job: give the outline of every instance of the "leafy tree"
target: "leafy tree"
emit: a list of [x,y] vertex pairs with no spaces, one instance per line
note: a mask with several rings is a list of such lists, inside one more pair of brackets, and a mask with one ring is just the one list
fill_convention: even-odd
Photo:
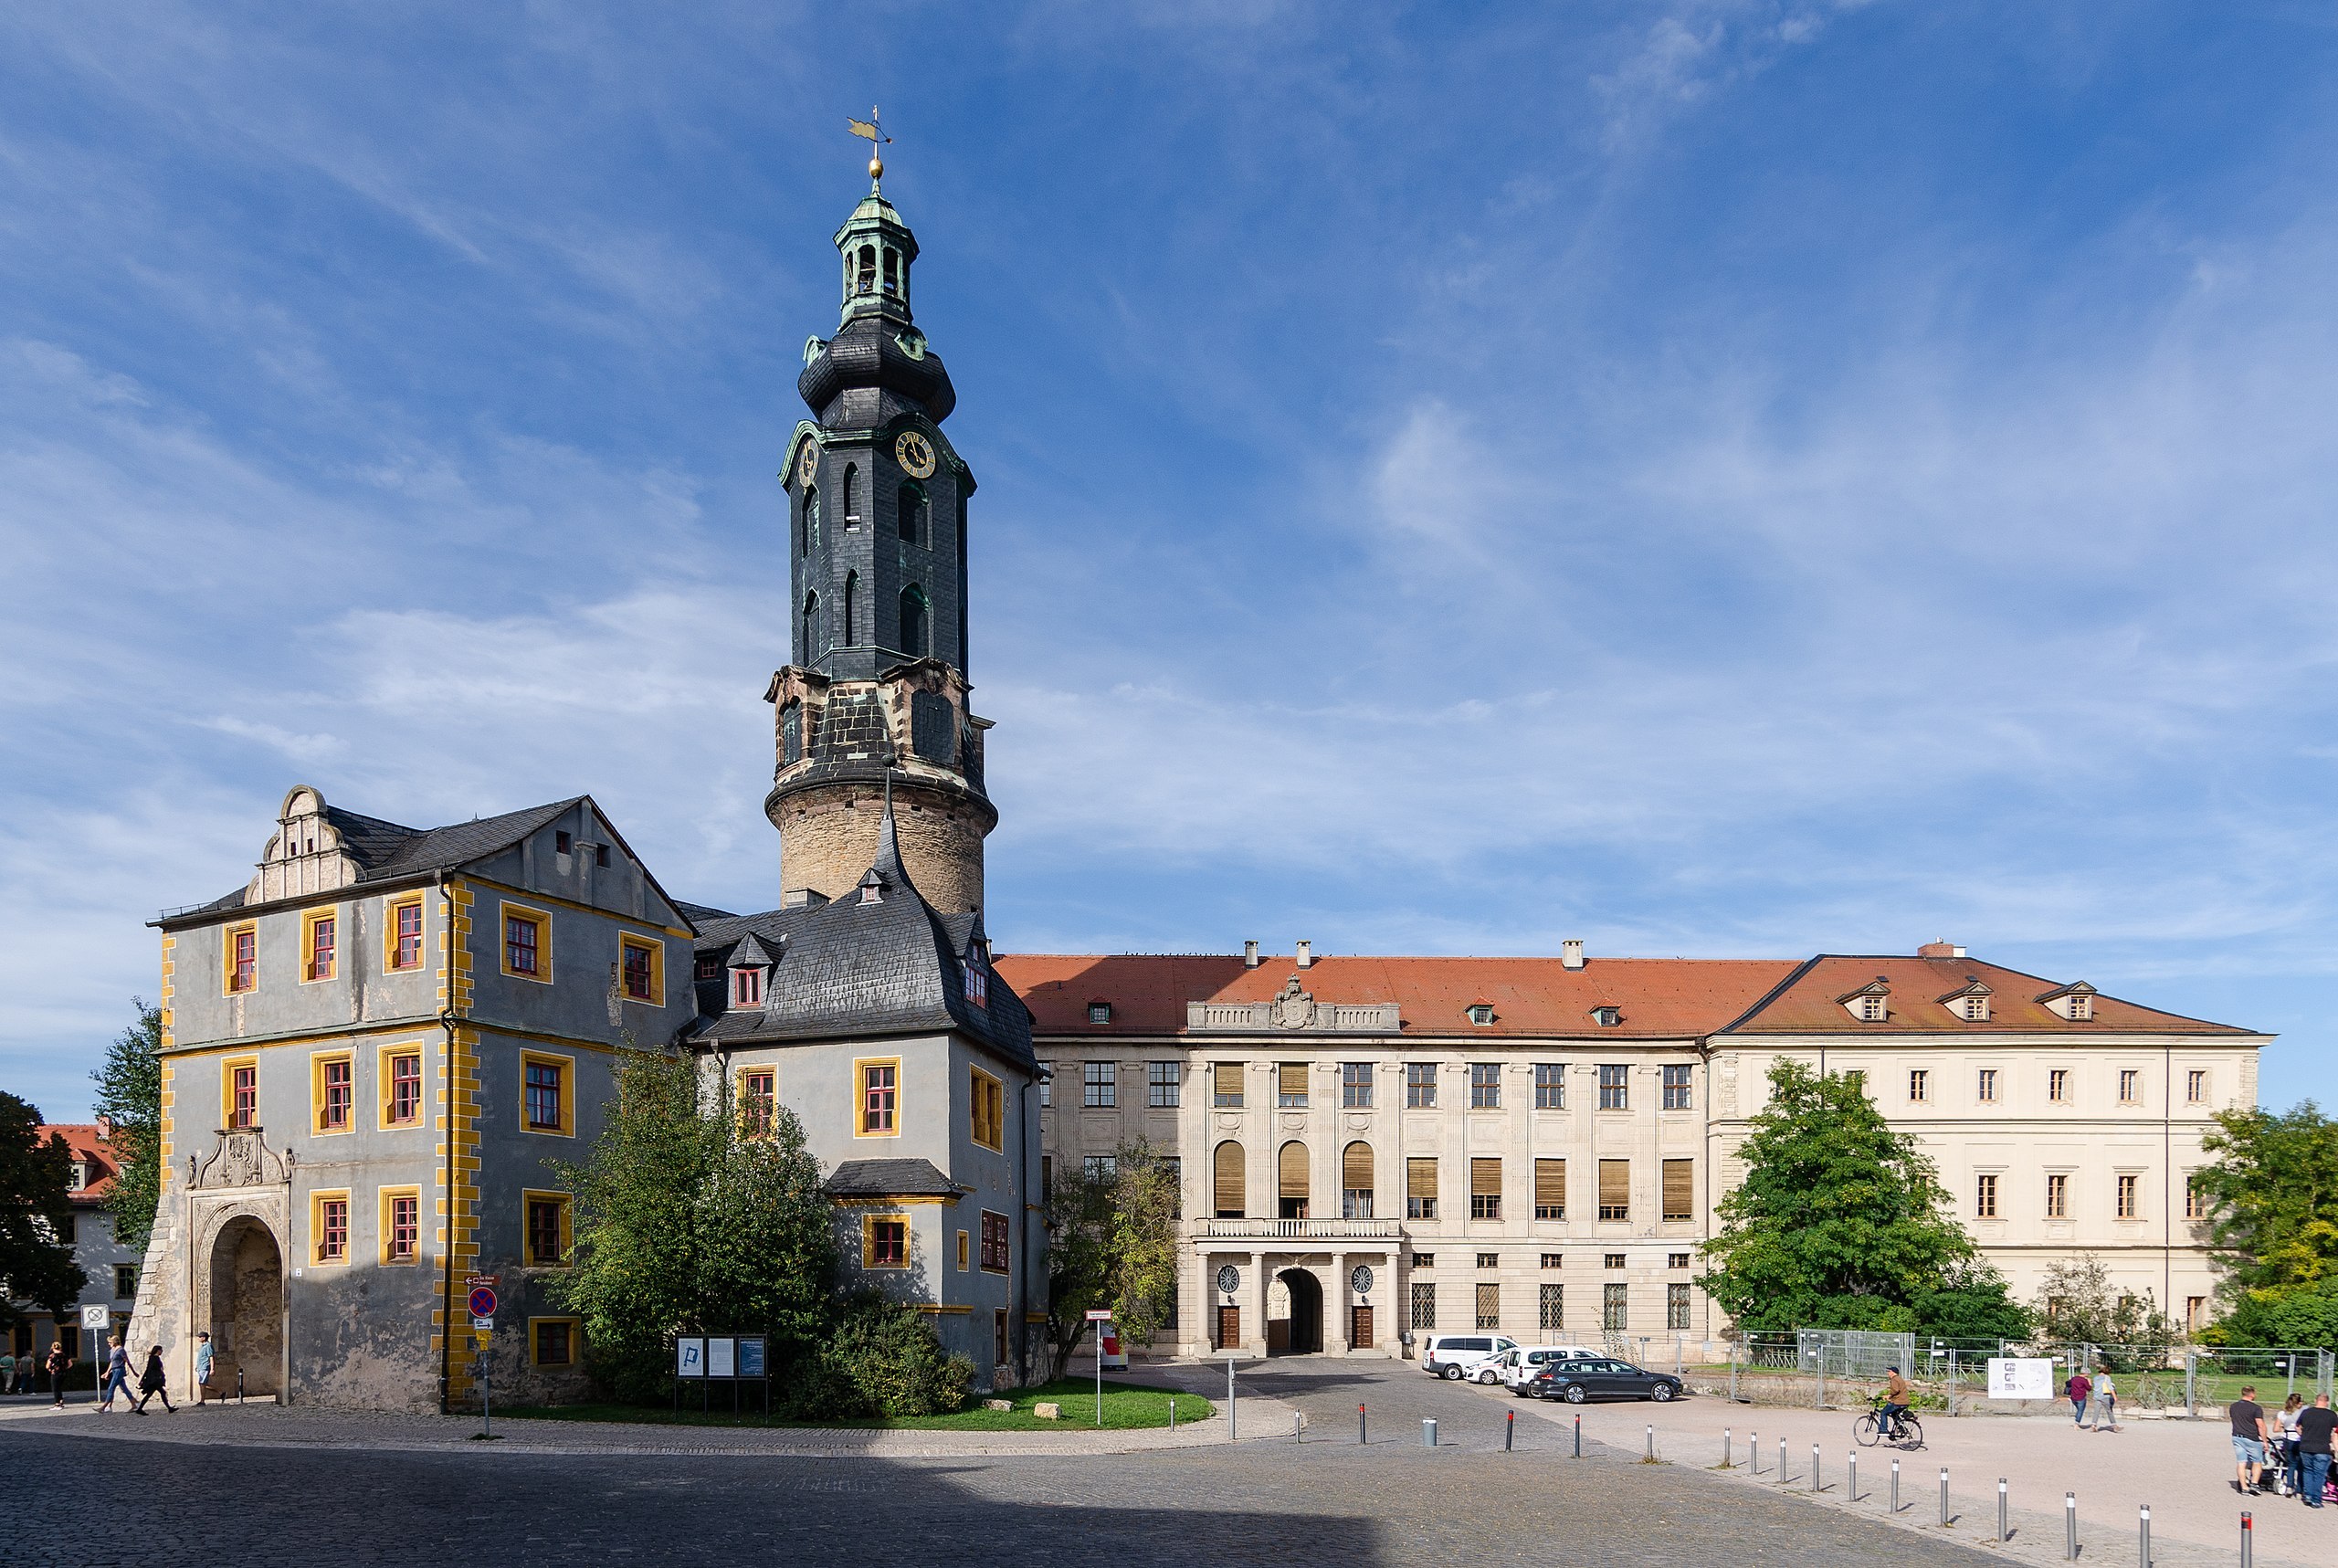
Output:
[[867,1291],[844,1303],[816,1362],[807,1363],[811,1376],[796,1381],[790,1402],[802,1413],[832,1416],[858,1415],[918,1415],[952,1413],[964,1406],[974,1373],[974,1364],[965,1357],[947,1353],[926,1319],[909,1305]]
[[553,1287],[562,1302],[583,1317],[594,1373],[624,1398],[653,1398],[667,1387],[669,1336],[682,1331],[762,1332],[769,1335],[775,1371],[817,1347],[828,1328],[836,1259],[830,1205],[796,1117],[779,1107],[768,1136],[744,1136],[727,1110],[704,1108],[699,1063],[689,1055],[628,1050],[619,1060],[608,1122],[584,1165],[551,1163],[574,1194],[575,1222],[570,1272]]
[[2310,1099],[2284,1114],[2254,1108],[2217,1112],[2218,1129],[2203,1138],[2203,1148],[2216,1158],[2192,1179],[2207,1209],[2210,1243],[2227,1274],[2221,1288],[2228,1310],[2203,1337],[2217,1343],[2338,1346],[2338,1121],[2325,1117]]
[[1893,1131],[1852,1075],[1818,1074],[1798,1062],[1782,1059],[1769,1071],[1770,1101],[1752,1121],[1742,1155],[1748,1166],[1744,1181],[1717,1208],[1723,1227],[1701,1247],[1711,1268],[1698,1283],[1739,1325],[1753,1330],[1827,1327],[1963,1334],[1975,1324],[2026,1328],[2027,1317],[1960,1226],[1942,1211],[1949,1197],[1912,1138]]
[[41,1139],[38,1110],[17,1097],[0,1090],[0,1324],[14,1324],[23,1318],[13,1303],[26,1300],[53,1313],[60,1321],[87,1282],[87,1275],[73,1260],[71,1244],[60,1240],[72,1222],[68,1186],[73,1158],[69,1144],[58,1134]]
[[2143,1353],[2142,1357],[2109,1357],[2115,1362],[2146,1359],[2178,1338],[2148,1289],[2140,1296],[2119,1289],[2101,1260],[2088,1254],[2058,1262],[2048,1266],[2036,1298],[2046,1332],[2055,1341],[2106,1347],[2133,1347]]
[[1111,1176],[1058,1181],[1048,1205],[1050,1349],[1058,1375],[1088,1331],[1087,1310],[1109,1307],[1126,1342],[1150,1345],[1172,1307],[1178,1252],[1179,1184],[1174,1167],[1143,1139],[1118,1148]]
[[113,1219],[115,1236],[123,1247],[143,1255],[161,1196],[160,1143],[162,1011],[132,999],[139,1018],[111,1045],[103,1066],[90,1074],[97,1087],[96,1111],[111,1124],[110,1142],[120,1166],[106,1203]]

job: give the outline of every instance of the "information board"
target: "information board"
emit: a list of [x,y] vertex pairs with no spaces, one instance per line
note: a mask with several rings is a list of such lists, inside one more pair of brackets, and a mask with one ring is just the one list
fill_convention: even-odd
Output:
[[1993,1399],[2044,1400],[2054,1397],[2053,1362],[2046,1358],[1992,1357],[1987,1360],[1987,1397]]
[[743,1378],[761,1378],[767,1374],[766,1341],[763,1336],[742,1336],[737,1340],[738,1375]]
[[729,1378],[736,1375],[736,1342],[733,1337],[711,1337],[708,1340],[707,1375],[721,1378]]
[[702,1378],[706,1375],[706,1342],[702,1337],[681,1337],[677,1341],[677,1377],[689,1379]]

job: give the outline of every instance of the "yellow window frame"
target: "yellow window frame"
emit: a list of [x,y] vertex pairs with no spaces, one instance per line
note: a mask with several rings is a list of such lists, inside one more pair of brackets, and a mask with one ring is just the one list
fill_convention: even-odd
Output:
[[1005,1086],[1002,1079],[978,1068],[971,1068],[971,1134],[976,1143],[994,1152],[1004,1152]]
[[[573,1245],[573,1194],[553,1190],[523,1189],[521,1197],[520,1214],[521,1221],[520,1253],[526,1267],[535,1269],[566,1268],[571,1266],[568,1261]],[[558,1259],[551,1264],[538,1261],[531,1248],[530,1208],[538,1202],[553,1202],[559,1210]]]
[[752,1077],[768,1077],[772,1086],[770,1110],[775,1124],[778,1108],[776,1066],[770,1064],[757,1064],[738,1068],[734,1075],[733,1101],[739,1126],[742,1136],[761,1138],[771,1135],[769,1130],[759,1131],[753,1128],[748,1120],[749,1095],[748,1081]]
[[[344,946],[344,928],[339,905],[302,911],[300,958],[300,983],[306,984],[331,981],[337,978],[340,958]],[[334,921],[334,939],[331,969],[322,974],[311,973],[311,967],[314,948],[313,937],[316,926],[326,919]]]
[[220,1064],[221,1112],[219,1125],[222,1130],[234,1130],[234,1083],[236,1070],[242,1068],[251,1068],[255,1073],[254,1125],[259,1125],[257,1075],[259,1058],[255,1054],[223,1058]]
[[[384,1267],[416,1267],[421,1263],[428,1241],[418,1185],[383,1186],[377,1192],[377,1248],[379,1263]],[[416,1247],[413,1257],[402,1258],[393,1258],[391,1251],[393,1237],[393,1204],[398,1198],[413,1198],[416,1204]]]
[[397,962],[398,910],[408,906],[422,910],[424,896],[417,892],[408,895],[390,897],[384,900],[383,941],[384,948],[383,969],[384,973],[410,973],[427,968],[427,914],[418,923],[420,930],[416,962],[410,965],[401,966]]
[[310,1196],[309,1253],[311,1265],[318,1267],[347,1267],[351,1263],[354,1239],[353,1207],[347,1214],[341,1257],[329,1258],[321,1253],[324,1234],[323,1211],[325,1203],[337,1200],[348,1205],[352,1197],[349,1189],[316,1190]]
[[[523,1049],[521,1053],[520,1093],[517,1110],[520,1127],[522,1131],[540,1135],[574,1137],[575,1057],[550,1052]],[[527,1069],[531,1063],[555,1065],[561,1068],[558,1101],[559,1127],[551,1128],[530,1123],[528,1110]]]
[[[259,982],[259,965],[258,943],[258,921],[248,920],[222,927],[222,994],[227,996],[247,994],[258,990]],[[254,958],[252,985],[240,990],[236,984],[236,952],[237,936],[247,933],[252,936]]]
[[[862,1243],[862,1268],[869,1269],[907,1269],[910,1266],[911,1237],[910,1217],[905,1212],[865,1213],[861,1217]],[[874,1239],[877,1226],[881,1223],[900,1225],[902,1233],[901,1262],[896,1263],[875,1262],[876,1253]]]
[[[354,1071],[354,1053],[347,1048],[312,1053],[311,1057],[311,1132],[316,1136],[342,1135],[356,1131],[357,1089]],[[339,1127],[325,1126],[325,1068],[335,1062],[349,1064],[350,1071],[350,1097],[346,1123]]]
[[[854,1099],[853,1117],[856,1137],[898,1137],[903,1118],[904,1098],[900,1057],[856,1058],[853,1063],[851,1089]],[[869,1124],[866,1086],[866,1068],[887,1066],[893,1069],[892,1086],[893,1091],[891,1127],[872,1130]]]
[[[553,1367],[555,1371],[564,1367],[571,1370],[581,1368],[584,1364],[583,1351],[582,1321],[579,1317],[544,1316],[526,1319],[529,1360],[532,1367]],[[539,1359],[539,1325],[560,1325],[567,1330],[569,1358],[565,1363],[546,1363]]]
[[[619,937],[619,979],[618,993],[621,1000],[639,1005],[659,1007],[664,1005],[665,981],[664,976],[664,942],[624,931]],[[634,996],[625,986],[625,960],[628,952],[637,949],[647,951],[649,955],[649,996]]]
[[956,1230],[956,1268],[958,1272],[964,1273],[969,1271],[971,1265],[971,1235],[968,1230],[962,1228]]
[[[553,983],[552,919],[548,910],[505,901],[499,903],[499,916],[494,933],[500,970],[507,977],[549,985]],[[535,949],[538,967],[533,974],[519,971],[510,965],[509,924],[516,919],[533,925],[536,934]]]
[[395,1084],[393,1064],[398,1058],[410,1057],[416,1058],[418,1069],[426,1053],[421,1042],[411,1041],[380,1047],[377,1053],[377,1090],[375,1100],[379,1130],[387,1131],[412,1129],[425,1125],[427,1120],[427,1088],[416,1100],[415,1116],[409,1121],[395,1121],[391,1116],[392,1094]]

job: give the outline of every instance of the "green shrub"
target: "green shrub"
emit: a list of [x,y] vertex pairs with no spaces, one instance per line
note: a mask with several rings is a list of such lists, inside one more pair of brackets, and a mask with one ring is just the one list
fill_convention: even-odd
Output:
[[864,1295],[841,1304],[833,1331],[815,1363],[800,1369],[790,1388],[790,1401],[802,1415],[837,1417],[858,1415],[908,1416],[954,1413],[965,1405],[975,1369],[965,1357],[947,1354],[929,1322],[911,1307]]

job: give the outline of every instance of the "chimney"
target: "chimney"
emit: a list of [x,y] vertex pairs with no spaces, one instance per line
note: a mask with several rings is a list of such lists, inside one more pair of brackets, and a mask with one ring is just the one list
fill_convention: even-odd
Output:
[[1301,939],[1296,944],[1296,966],[1302,971],[1312,966],[1311,942]]
[[1243,957],[1245,969],[1254,969],[1259,966],[1259,942],[1255,940],[1245,941]]
[[1921,945],[1917,950],[1916,956],[1922,958],[1958,958],[1965,956],[1964,948],[1941,940]]
[[1569,939],[1563,942],[1562,963],[1564,969],[1570,971],[1580,971],[1585,967],[1585,942],[1578,939]]

